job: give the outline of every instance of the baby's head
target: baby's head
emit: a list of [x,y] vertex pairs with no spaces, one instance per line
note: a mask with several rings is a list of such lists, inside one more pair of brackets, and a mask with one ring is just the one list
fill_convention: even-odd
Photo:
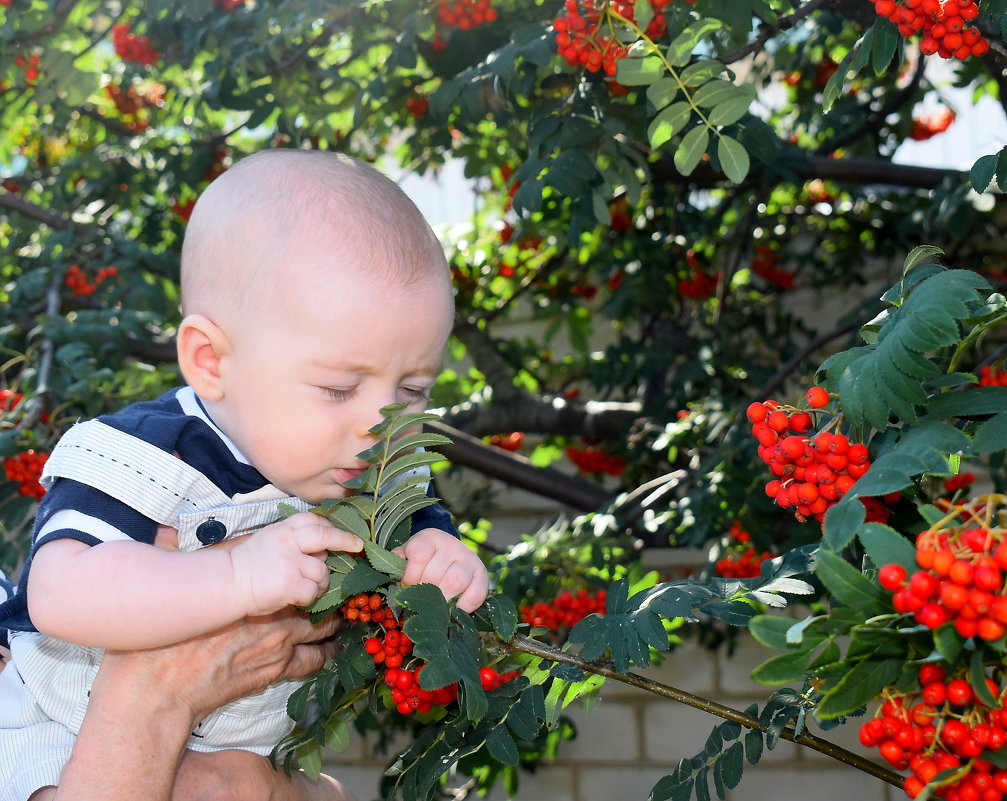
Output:
[[454,313],[449,274],[441,247],[417,209],[396,184],[370,167],[341,154],[278,149],[250,156],[215,180],[197,202],[187,230],[182,253],[182,322],[178,337],[179,366],[214,420],[255,467],[281,489],[313,502],[345,494],[341,484],[360,471],[355,455],[374,441],[366,430],[380,420],[379,407],[400,400],[420,409],[437,374]]

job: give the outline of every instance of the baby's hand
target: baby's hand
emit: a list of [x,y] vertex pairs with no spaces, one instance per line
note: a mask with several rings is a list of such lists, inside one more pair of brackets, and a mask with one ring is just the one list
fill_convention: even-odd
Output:
[[428,527],[418,532],[395,551],[408,561],[402,581],[404,585],[430,583],[439,587],[447,599],[458,597],[457,606],[467,612],[471,612],[481,606],[488,593],[488,573],[478,556],[460,541],[443,530]]
[[256,533],[238,540],[229,552],[235,589],[240,598],[246,599],[245,615],[263,615],[273,613],[290,605],[307,606],[328,588],[329,572],[324,560],[328,551],[360,552],[362,544],[359,538],[332,525],[328,520],[306,511],[265,527]]

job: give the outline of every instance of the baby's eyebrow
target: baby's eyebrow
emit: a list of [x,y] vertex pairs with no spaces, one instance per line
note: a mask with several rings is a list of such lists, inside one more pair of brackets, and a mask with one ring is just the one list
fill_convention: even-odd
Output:
[[[339,372],[365,374],[371,374],[375,372],[374,366],[364,363],[330,363],[320,359],[311,359],[310,365],[329,372]],[[406,375],[419,377],[428,376],[437,377],[443,370],[443,363],[439,362],[432,365],[422,365],[409,371]]]

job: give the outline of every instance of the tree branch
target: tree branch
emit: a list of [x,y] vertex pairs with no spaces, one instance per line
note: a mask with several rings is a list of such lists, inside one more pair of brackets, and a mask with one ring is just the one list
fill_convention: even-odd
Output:
[[760,400],[764,399],[774,392],[791,373],[795,371],[808,356],[827,342],[844,335],[858,328],[861,324],[860,320],[854,319],[821,333],[796,352],[786,363],[782,365],[758,391],[754,397]]
[[[571,664],[587,672],[605,677],[687,705],[753,730],[768,731],[757,719],[732,708],[633,673],[620,673],[610,666],[587,661],[566,652],[551,648],[529,638],[519,636],[504,644],[509,650],[527,654],[556,662]],[[904,777],[859,755],[853,753],[833,743],[805,732],[797,735],[791,726],[779,732],[782,738],[811,749],[858,769],[895,787],[902,788]]]
[[13,211],[57,230],[65,230],[76,225],[67,217],[26,200],[19,194],[7,191],[0,191],[0,209],[7,209]]
[[588,437],[594,439],[601,439],[625,437],[632,425],[642,414],[641,404],[632,402],[606,402],[594,401],[583,404],[571,404],[559,398],[534,398],[526,396],[516,402],[504,405],[494,403],[485,406],[467,403],[442,411],[445,423],[477,437],[513,431]]
[[761,50],[769,40],[781,32],[795,26],[807,16],[826,5],[830,0],[811,0],[798,8],[791,14],[779,17],[775,24],[769,24],[763,23],[760,27],[760,33],[757,38],[725,56],[720,60],[725,64],[731,64]]
[[524,457],[485,444],[479,439],[437,421],[424,425],[426,430],[447,436],[452,440],[451,444],[432,448],[456,464],[467,467],[511,485],[551,499],[581,511],[594,511],[612,500],[613,494],[596,484],[561,472],[552,468],[537,467]]
[[[485,329],[481,327],[473,320],[463,320],[457,319],[452,333],[465,345],[475,366],[483,375],[493,394],[494,401],[500,403],[509,403],[518,402],[525,394],[514,385],[514,373],[501,357],[498,348]],[[487,433],[499,433],[495,431]]]

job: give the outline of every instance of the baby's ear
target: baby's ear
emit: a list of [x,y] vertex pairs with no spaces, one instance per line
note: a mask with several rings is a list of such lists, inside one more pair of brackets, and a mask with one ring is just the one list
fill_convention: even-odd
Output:
[[212,402],[220,400],[223,396],[221,363],[229,351],[228,340],[222,329],[203,315],[193,314],[185,317],[180,326],[177,337],[177,347],[178,361],[184,379],[201,399]]

